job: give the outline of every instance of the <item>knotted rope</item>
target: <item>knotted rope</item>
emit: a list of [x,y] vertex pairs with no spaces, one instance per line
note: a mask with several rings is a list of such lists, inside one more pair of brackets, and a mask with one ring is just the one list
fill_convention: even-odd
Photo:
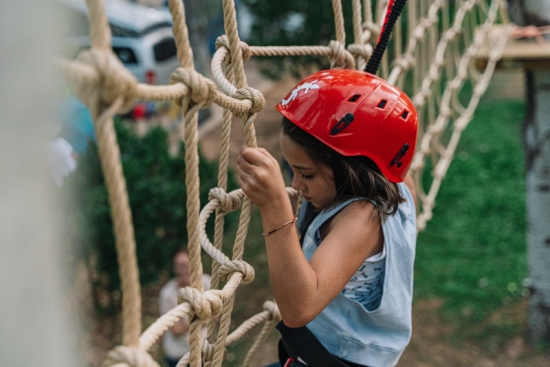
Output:
[[[89,11],[91,48],[80,53],[76,60],[59,62],[65,76],[73,82],[76,95],[90,108],[95,122],[99,154],[111,205],[122,287],[123,321],[123,345],[111,350],[103,366],[122,364],[135,367],[158,367],[147,351],[157,342],[161,335],[183,317],[190,317],[191,352],[182,358],[178,365],[220,367],[228,347],[259,323],[265,323],[242,366],[250,365],[253,356],[274,326],[281,318],[275,302],[267,301],[262,312],[246,321],[230,334],[229,327],[237,286],[254,281],[254,269],[242,259],[252,205],[240,189],[227,193],[227,174],[232,114],[244,121],[245,141],[248,146],[256,147],[254,124],[256,116],[266,105],[265,99],[259,91],[248,86],[243,66],[252,56],[294,56],[315,55],[328,57],[332,68],[363,68],[373,53],[373,44],[378,37],[386,1],[379,1],[374,15],[371,0],[352,0],[354,42],[347,47],[341,1],[332,0],[335,22],[336,39],[323,46],[260,47],[247,45],[239,39],[234,2],[230,0],[223,0],[225,35],[218,38],[212,62],[213,82],[194,70],[183,5],[180,0],[169,0],[180,67],[171,74],[171,85],[153,86],[140,83],[126,70],[111,50],[111,37],[103,0],[86,0]],[[407,24],[409,40],[405,50],[401,45],[401,24],[397,22],[393,45],[394,61],[390,72],[387,55],[382,61],[382,74],[392,83],[403,83],[406,72],[411,72],[414,88],[411,93],[423,120],[427,121],[412,167],[422,205],[422,211],[418,217],[418,228],[422,229],[431,217],[436,195],[450,163],[460,137],[488,83],[507,36],[506,32],[494,43],[485,72],[481,74],[472,69],[470,61],[481,46],[483,40],[505,5],[503,0],[493,0],[490,7],[484,6],[484,1],[470,0],[459,2],[452,23],[449,18],[448,6],[444,0],[436,0],[428,7],[423,1],[409,0]],[[157,100],[172,100],[181,106],[185,128],[185,151],[189,247],[192,285],[179,290],[179,305],[159,318],[141,335],[141,304],[132,220],[112,117],[116,113],[129,109],[136,99]],[[218,187],[210,190],[209,201],[201,211],[199,197],[197,112],[213,103],[224,106]],[[224,215],[237,210],[243,205],[231,259],[222,252]],[[202,286],[201,247],[212,259],[212,290],[204,292]],[[428,156],[436,162],[433,181],[427,195],[421,186],[424,163]],[[456,95],[467,78],[475,84],[474,93],[466,106],[462,106]],[[214,243],[210,242],[205,230],[207,218],[214,213],[216,217]],[[208,340],[202,340],[200,329],[204,321],[208,321]],[[444,88],[440,85],[442,69],[449,81]],[[451,139],[446,144],[441,140],[447,130]],[[220,327],[216,330],[216,317],[220,317]],[[297,195],[296,191],[288,189],[289,195]],[[472,26],[482,24],[476,32]],[[220,280],[226,284],[219,290]],[[444,30],[438,35],[440,25]]]
[[107,357],[102,364],[102,367],[108,367],[123,363],[133,367],[160,367],[158,363],[147,353],[138,348],[134,347],[122,346],[118,346],[109,352]]

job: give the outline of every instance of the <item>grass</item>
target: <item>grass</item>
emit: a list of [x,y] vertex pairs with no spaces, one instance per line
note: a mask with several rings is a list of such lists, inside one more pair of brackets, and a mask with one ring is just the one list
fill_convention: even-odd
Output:
[[493,101],[479,106],[471,123],[464,132],[454,160],[439,193],[433,219],[418,239],[415,273],[415,298],[444,298],[443,312],[447,319],[459,319],[463,322],[479,322],[500,306],[517,301],[526,295],[524,279],[528,276],[526,264],[524,162],[521,140],[521,127],[524,114],[524,103],[516,101]]

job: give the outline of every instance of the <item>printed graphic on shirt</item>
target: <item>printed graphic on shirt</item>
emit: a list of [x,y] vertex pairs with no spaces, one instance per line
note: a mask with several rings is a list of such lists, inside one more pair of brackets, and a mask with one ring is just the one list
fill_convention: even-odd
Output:
[[385,259],[382,259],[373,263],[364,263],[346,285],[341,293],[350,299],[358,302],[364,306],[367,310],[375,310],[380,304],[383,292],[384,271],[385,265]]

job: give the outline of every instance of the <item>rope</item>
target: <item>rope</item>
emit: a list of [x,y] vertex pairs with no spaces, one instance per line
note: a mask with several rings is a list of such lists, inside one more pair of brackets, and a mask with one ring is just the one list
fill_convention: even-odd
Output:
[[[148,352],[165,332],[183,317],[189,317],[191,351],[179,361],[178,365],[221,367],[227,348],[259,324],[264,323],[242,365],[248,366],[274,326],[281,318],[276,303],[267,301],[262,312],[250,318],[230,333],[229,328],[237,288],[254,280],[254,269],[243,260],[244,246],[253,203],[239,190],[226,192],[232,115],[243,119],[246,145],[256,147],[254,123],[256,116],[267,104],[259,91],[247,85],[244,64],[253,56],[295,56],[314,55],[328,57],[332,68],[364,68],[367,62],[381,62],[372,59],[374,38],[387,38],[395,58],[390,71],[387,55],[381,59],[383,76],[389,72],[388,82],[402,84],[410,71],[413,87],[412,94],[420,116],[427,123],[420,126],[421,136],[411,169],[418,188],[421,210],[416,224],[421,231],[432,216],[437,193],[452,159],[462,132],[469,122],[493,72],[511,28],[507,27],[493,45],[485,71],[479,74],[471,62],[505,5],[504,0],[493,0],[488,8],[483,0],[467,0],[459,2],[451,26],[446,1],[434,0],[429,7],[422,1],[410,0],[407,15],[409,41],[404,51],[401,38],[402,26],[396,23],[394,40],[389,40],[388,25],[380,32],[385,19],[383,12],[389,1],[377,1],[375,14],[370,0],[352,0],[353,43],[346,46],[344,22],[341,0],[332,0],[336,38],[326,46],[252,47],[239,40],[234,1],[223,0],[225,35],[218,38],[212,64],[213,82],[195,71],[183,4],[180,0],[170,0],[169,4],[180,67],[171,74],[170,85],[155,86],[139,83],[125,68],[111,50],[111,36],[103,0],[86,0],[89,11],[91,48],[80,53],[76,60],[58,60],[62,75],[73,83],[76,96],[91,109],[97,136],[99,155],[109,195],[121,278],[123,313],[123,345],[112,349],[102,366],[158,367]],[[176,102],[182,109],[184,129],[189,247],[191,271],[191,286],[179,290],[179,305],[161,316],[141,334],[141,300],[132,219],[112,116],[130,108],[137,99]],[[218,178],[218,186],[210,191],[209,200],[201,211],[199,195],[197,111],[214,103],[224,107]],[[222,252],[224,216],[241,208],[236,237],[230,257]],[[211,290],[203,291],[201,250],[213,259]],[[467,79],[474,85],[473,94],[465,107],[458,100],[458,91]],[[434,161],[434,177],[427,191],[421,186],[426,159]],[[213,244],[206,234],[206,221],[215,213],[215,230]],[[207,340],[202,339],[200,329],[204,322],[208,323]],[[448,83],[442,88],[442,68]],[[295,190],[287,189],[289,196],[299,196]],[[474,33],[478,17],[482,22]],[[448,142],[443,142],[442,136],[449,136]],[[220,319],[217,331],[215,319]]]

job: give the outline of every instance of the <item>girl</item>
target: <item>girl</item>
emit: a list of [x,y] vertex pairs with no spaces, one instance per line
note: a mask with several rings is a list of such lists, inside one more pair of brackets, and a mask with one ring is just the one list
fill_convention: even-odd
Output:
[[[283,320],[278,326],[282,336],[279,346],[279,362],[271,366],[360,366],[383,367],[396,365],[410,338],[413,267],[416,238],[415,211],[412,180],[406,176],[413,156],[417,134],[417,114],[411,101],[405,94],[385,81],[366,72],[341,69],[321,71],[302,80],[275,108],[283,115],[280,143],[284,157],[294,172],[292,187],[300,191],[305,201],[300,210],[298,227],[303,229],[301,239],[293,229],[296,220],[278,163],[265,149],[244,148],[237,160],[238,180],[243,190],[260,209],[265,238],[271,283]],[[313,206],[313,218],[307,218],[307,214]]]

